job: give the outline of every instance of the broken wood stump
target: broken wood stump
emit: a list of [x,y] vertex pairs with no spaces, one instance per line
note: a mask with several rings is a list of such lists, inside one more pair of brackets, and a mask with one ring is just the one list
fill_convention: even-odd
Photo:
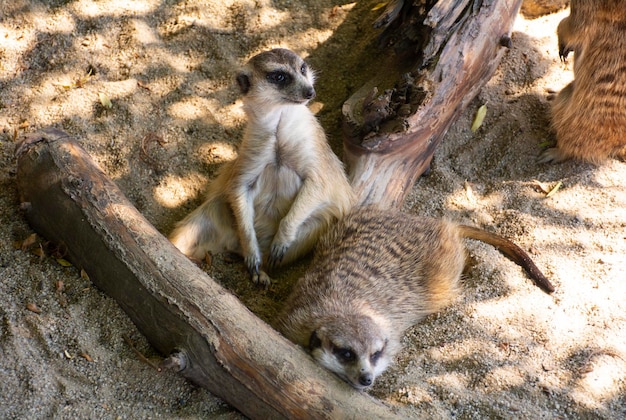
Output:
[[387,27],[380,39],[387,44],[380,54],[380,71],[343,104],[344,130],[344,156],[349,169],[350,178],[361,203],[375,203],[383,207],[400,207],[418,177],[428,169],[436,148],[453,122],[493,75],[505,50],[511,44],[510,33],[522,0],[466,1],[392,0],[375,25]]

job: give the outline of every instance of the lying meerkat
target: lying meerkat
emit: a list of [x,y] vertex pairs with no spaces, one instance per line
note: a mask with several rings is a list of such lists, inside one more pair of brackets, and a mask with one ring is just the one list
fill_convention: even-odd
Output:
[[358,389],[370,387],[376,378],[390,365],[401,346],[401,338],[406,329],[450,303],[458,295],[460,279],[466,260],[466,250],[461,238],[477,239],[493,245],[523,267],[541,288],[550,293],[555,289],[523,250],[509,240],[476,228],[455,224],[449,221],[425,217],[414,216],[395,211],[365,207],[355,209],[326,233],[319,241],[311,267],[296,284],[277,323],[279,329],[287,338],[309,350],[316,361]]
[[315,96],[313,72],[299,56],[287,49],[273,49],[259,54],[250,59],[245,68],[236,78],[242,94],[247,125],[238,156],[235,160],[224,165],[216,179],[210,184],[206,201],[178,224],[170,236],[171,242],[186,255],[195,259],[202,259],[206,253],[233,252],[241,254],[253,281],[266,286],[270,283],[269,277],[261,268],[262,264],[269,267],[287,263],[308,252],[313,248],[319,236],[331,222],[342,217],[353,204],[354,196],[341,163],[328,144],[322,127],[306,105]]
[[556,133],[556,147],[544,151],[539,160],[543,162],[559,162],[570,158],[599,163],[610,157],[626,158],[626,3],[622,0],[572,0],[570,15],[561,21],[557,30],[560,57],[565,60],[570,52],[574,52],[574,70],[575,80],[566,86],[556,97],[552,106],[552,126]]

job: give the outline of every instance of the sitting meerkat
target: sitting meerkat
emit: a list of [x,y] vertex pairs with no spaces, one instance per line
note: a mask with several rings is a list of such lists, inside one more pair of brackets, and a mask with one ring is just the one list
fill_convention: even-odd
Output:
[[289,339],[307,349],[318,363],[336,374],[357,389],[366,389],[390,365],[401,346],[401,339],[404,331],[428,315],[446,307],[457,295],[460,288],[460,279],[466,260],[466,251],[461,238],[481,240],[494,246],[526,269],[537,285],[550,294],[555,289],[523,250],[509,240],[477,228],[455,224],[445,220],[410,215],[391,210],[382,210],[372,207],[356,207],[347,216],[328,230],[318,243],[311,267],[296,284],[277,322],[278,329]]
[[174,245],[192,259],[202,259],[206,253],[234,252],[242,255],[253,282],[268,286],[271,280],[260,266],[271,267],[290,262],[310,251],[329,224],[342,217],[351,207],[354,201],[354,195],[341,162],[331,149],[321,126],[306,104],[315,97],[314,75],[308,64],[292,51],[285,49],[272,49],[252,57],[236,79],[242,94],[247,125],[237,159],[224,165],[216,179],[210,184],[205,202],[177,224],[169,238]]
[[626,3],[622,0],[571,0],[571,14],[561,21],[557,30],[560,57],[565,60],[570,52],[574,52],[574,70],[575,80],[566,86],[556,97],[552,106],[552,126],[556,133],[556,147],[548,149],[541,154],[540,161],[545,162],[553,161],[557,162],[572,158],[596,163],[600,163],[610,157],[626,158]]

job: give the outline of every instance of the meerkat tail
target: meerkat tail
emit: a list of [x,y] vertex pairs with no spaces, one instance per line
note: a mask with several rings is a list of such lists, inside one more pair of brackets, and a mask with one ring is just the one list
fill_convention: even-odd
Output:
[[536,285],[546,292],[551,293],[555,291],[554,287],[535,264],[525,251],[513,242],[507,239],[497,235],[472,226],[460,225],[459,230],[462,237],[481,241],[493,246],[527,271],[528,275],[532,278]]

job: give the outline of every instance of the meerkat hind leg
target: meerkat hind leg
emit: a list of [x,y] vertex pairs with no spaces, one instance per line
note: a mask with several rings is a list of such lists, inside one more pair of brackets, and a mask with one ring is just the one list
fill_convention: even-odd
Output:
[[540,155],[538,159],[538,163],[560,163],[570,158],[566,155],[557,147],[553,147],[543,151]]
[[181,221],[177,225],[173,232],[169,235],[169,239],[180,251],[191,259],[200,260],[204,258],[207,252],[214,253],[228,252],[241,253],[238,237],[233,225],[234,221],[226,203],[217,197],[206,201]]

